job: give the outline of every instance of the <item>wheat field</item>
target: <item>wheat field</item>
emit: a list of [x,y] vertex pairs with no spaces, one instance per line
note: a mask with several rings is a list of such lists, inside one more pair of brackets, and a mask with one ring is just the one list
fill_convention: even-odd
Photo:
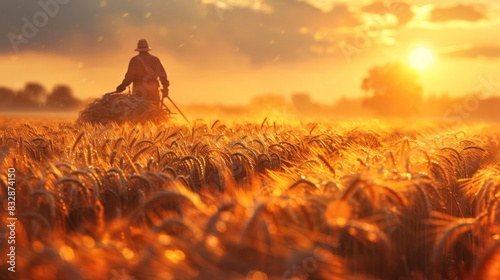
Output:
[[[15,169],[16,263],[16,275],[2,272],[2,279],[381,279],[500,279],[500,126],[493,124],[470,124],[453,127],[433,122],[332,121],[328,122],[275,122],[266,119],[253,122],[196,121],[190,124],[86,125],[69,122],[4,120],[0,124],[0,148],[2,223],[8,218],[7,196],[9,192],[8,170]],[[8,247],[1,245],[2,270],[7,271]],[[8,240],[8,226],[2,225],[0,234],[2,245]]]

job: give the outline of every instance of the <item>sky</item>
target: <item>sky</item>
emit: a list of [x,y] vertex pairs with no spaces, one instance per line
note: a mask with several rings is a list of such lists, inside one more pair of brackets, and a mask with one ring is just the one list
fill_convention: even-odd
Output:
[[[397,1],[263,0],[157,0],[142,1],[120,0],[1,0],[0,5],[0,69],[2,73],[0,85],[18,89],[23,87],[26,82],[38,82],[50,88],[58,84],[66,84],[72,87],[76,95],[83,99],[95,97],[114,90],[122,80],[139,39],[146,38],[153,49],[151,53],[162,60],[171,83],[170,92],[173,99],[180,103],[233,104],[245,104],[257,95],[309,93],[314,101],[330,104],[342,97],[353,98],[367,96],[360,88],[361,81],[372,67],[394,61],[408,61],[408,54],[417,47],[427,47],[434,55],[434,63],[420,73],[425,94],[464,95],[477,90],[483,80],[500,81],[500,42],[497,35],[500,28],[500,0],[431,0]],[[500,92],[488,91],[494,95]]]

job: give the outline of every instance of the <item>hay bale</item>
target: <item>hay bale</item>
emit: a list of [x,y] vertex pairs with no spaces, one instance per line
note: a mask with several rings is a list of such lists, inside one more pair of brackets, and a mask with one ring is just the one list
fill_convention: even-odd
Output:
[[111,93],[95,100],[79,113],[77,123],[108,124],[106,123],[114,122],[121,124],[126,122],[137,123],[144,123],[149,121],[154,122],[160,122],[169,121],[170,113],[163,109],[157,107],[152,103],[145,99],[133,94]]

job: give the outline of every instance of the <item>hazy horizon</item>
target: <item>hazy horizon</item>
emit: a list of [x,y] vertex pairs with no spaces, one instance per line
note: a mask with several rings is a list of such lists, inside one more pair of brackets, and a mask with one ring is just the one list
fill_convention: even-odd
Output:
[[[180,103],[231,104],[247,104],[255,95],[270,94],[290,95],[295,92],[308,92],[315,101],[330,104],[342,97],[361,97],[366,95],[360,88],[361,81],[371,67],[393,61],[407,61],[409,53],[416,47],[424,46],[434,53],[434,62],[421,75],[424,94],[448,92],[454,97],[476,91],[481,79],[499,81],[500,71],[496,65],[500,56],[500,46],[492,41],[500,24],[499,19],[495,16],[500,9],[500,1],[397,1],[380,3],[376,1],[300,1],[296,0],[238,1],[155,0],[147,2],[100,1],[42,0],[36,2],[22,0],[1,2],[2,23],[0,31],[4,35],[0,43],[0,59],[4,73],[2,85],[19,89],[28,81],[39,82],[49,88],[57,84],[68,84],[80,99],[96,97],[113,90],[122,80],[139,38],[147,38],[153,49],[152,53],[163,61],[171,82],[171,96]],[[23,35],[28,21],[33,26],[37,19],[40,27],[22,41],[12,34]],[[46,11],[52,11],[54,15],[42,16]]]

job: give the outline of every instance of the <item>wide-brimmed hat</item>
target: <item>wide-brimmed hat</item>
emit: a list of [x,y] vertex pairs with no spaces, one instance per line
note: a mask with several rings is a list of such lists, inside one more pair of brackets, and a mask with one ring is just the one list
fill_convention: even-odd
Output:
[[149,51],[152,49],[149,46],[149,45],[146,39],[141,39],[138,41],[137,48],[136,47],[135,51]]

